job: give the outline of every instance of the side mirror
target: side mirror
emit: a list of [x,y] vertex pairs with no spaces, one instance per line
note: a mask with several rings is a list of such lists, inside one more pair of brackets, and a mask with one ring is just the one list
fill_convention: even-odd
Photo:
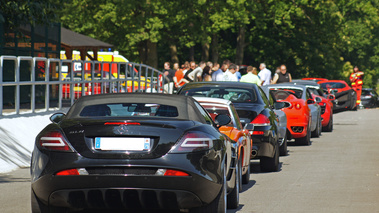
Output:
[[227,115],[223,114],[220,114],[216,116],[215,119],[216,123],[218,127],[227,125],[228,124],[231,122],[231,118]]
[[330,93],[327,97],[327,99],[331,100],[331,101],[335,100],[335,95],[331,94]]
[[314,100],[317,104],[318,103],[322,102],[322,99],[319,97],[315,97]]
[[279,109],[285,108],[286,102],[276,102],[273,104],[273,108],[276,110],[280,110]]
[[307,102],[307,104],[315,104],[315,101],[311,99],[308,99]]
[[66,115],[63,113],[54,113],[50,118],[50,120],[54,123],[59,123]]

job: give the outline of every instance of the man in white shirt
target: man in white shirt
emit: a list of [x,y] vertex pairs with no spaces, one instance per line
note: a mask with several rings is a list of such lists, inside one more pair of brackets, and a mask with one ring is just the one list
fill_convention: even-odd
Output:
[[229,67],[229,69],[225,71],[225,72],[223,76],[223,81],[234,81],[238,82],[238,78],[235,73],[237,72],[237,65],[233,64],[230,64]]
[[269,85],[271,80],[271,71],[268,69],[267,69],[265,64],[263,63],[261,63],[259,67],[260,71],[261,70],[258,75],[259,76],[261,81],[262,81],[262,85]]

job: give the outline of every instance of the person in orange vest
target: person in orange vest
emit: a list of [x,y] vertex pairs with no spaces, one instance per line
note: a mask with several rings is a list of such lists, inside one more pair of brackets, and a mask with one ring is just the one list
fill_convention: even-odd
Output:
[[364,74],[361,70],[360,72],[359,69],[356,65],[353,70],[353,72],[350,76],[351,85],[353,90],[356,91],[357,95],[357,107],[360,104],[361,100],[361,96],[363,81]]

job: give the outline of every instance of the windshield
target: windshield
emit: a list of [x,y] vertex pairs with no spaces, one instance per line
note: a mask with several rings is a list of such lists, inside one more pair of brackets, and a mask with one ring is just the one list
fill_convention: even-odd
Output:
[[[232,118],[232,115],[230,115],[228,107],[216,106],[201,104],[208,112],[214,121],[215,121],[215,117],[220,114],[228,115],[228,116]],[[234,127],[233,118],[230,123],[225,126],[227,126]]]
[[254,90],[250,89],[239,88],[227,87],[202,87],[198,88],[191,88],[187,90],[184,89],[181,93],[182,94],[186,96],[205,97],[220,98],[228,100],[234,103],[253,103],[257,102],[257,96]]
[[144,117],[148,116],[171,117],[178,117],[178,112],[177,108],[173,106],[165,105],[150,103],[113,103],[111,104],[107,104],[91,105],[84,107],[80,113],[80,117],[98,117],[102,116],[119,117],[126,117],[133,116]]

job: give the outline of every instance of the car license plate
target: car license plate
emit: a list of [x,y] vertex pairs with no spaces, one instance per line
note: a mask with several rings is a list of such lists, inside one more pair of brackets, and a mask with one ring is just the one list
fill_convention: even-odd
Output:
[[150,138],[125,138],[105,137],[96,137],[95,140],[95,149],[103,150],[134,151],[146,151],[150,150]]

